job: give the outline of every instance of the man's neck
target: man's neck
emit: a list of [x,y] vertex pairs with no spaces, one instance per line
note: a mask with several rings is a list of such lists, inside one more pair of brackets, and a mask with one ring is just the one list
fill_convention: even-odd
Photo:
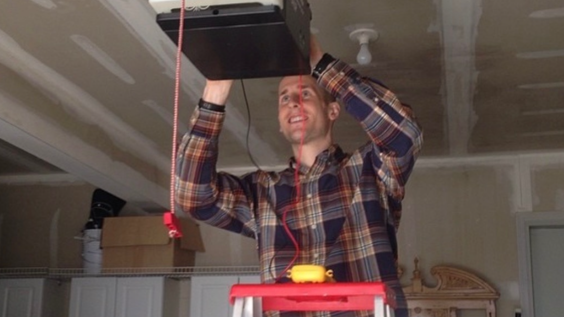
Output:
[[300,165],[304,165],[310,168],[314,163],[318,155],[330,147],[332,143],[330,139],[326,141],[313,144],[304,144],[301,150],[301,158],[300,155],[300,145],[298,144],[292,145],[294,156],[296,160],[300,162]]

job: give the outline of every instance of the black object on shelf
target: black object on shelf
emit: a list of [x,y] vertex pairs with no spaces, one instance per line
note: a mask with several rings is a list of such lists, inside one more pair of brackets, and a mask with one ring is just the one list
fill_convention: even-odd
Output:
[[93,193],[90,211],[89,219],[85,226],[85,229],[101,229],[103,225],[103,221],[105,217],[115,217],[119,215],[119,213],[126,203],[126,201],[101,189],[96,189]]

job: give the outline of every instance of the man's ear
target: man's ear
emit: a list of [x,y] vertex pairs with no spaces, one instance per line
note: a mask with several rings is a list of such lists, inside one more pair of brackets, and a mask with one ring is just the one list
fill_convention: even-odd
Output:
[[332,121],[336,120],[339,116],[340,112],[340,105],[338,102],[334,101],[334,102],[329,103],[328,108],[328,113],[329,117]]

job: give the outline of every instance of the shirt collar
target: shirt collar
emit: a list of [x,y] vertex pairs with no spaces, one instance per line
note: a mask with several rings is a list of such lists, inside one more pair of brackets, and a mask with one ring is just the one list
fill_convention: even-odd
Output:
[[[343,151],[339,145],[333,144],[328,148],[317,155],[314,165],[319,164],[339,164],[342,160],[346,158],[347,154]],[[294,170],[296,165],[296,160],[293,155],[289,160],[289,168]],[[310,168],[305,166],[300,165],[300,173],[305,173]]]

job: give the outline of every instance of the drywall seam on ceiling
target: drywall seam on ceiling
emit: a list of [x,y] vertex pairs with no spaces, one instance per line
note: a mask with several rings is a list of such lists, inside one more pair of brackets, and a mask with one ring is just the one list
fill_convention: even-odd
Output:
[[[141,103],[143,104],[153,111],[161,118],[172,127],[174,123],[174,118],[173,114],[160,105],[154,100],[143,100]],[[188,130],[187,126],[182,122],[178,121],[178,136],[184,135]]]
[[556,18],[563,18],[564,16],[564,7],[562,8],[557,8],[542,10],[537,11],[533,12],[528,16],[531,18],[539,18],[543,19]]
[[101,104],[97,100],[70,81],[53,70],[22,49],[17,43],[0,29],[0,62],[34,85],[45,91],[49,91],[52,96],[56,96],[60,101],[62,106],[77,119],[89,124],[97,126],[114,142],[116,146],[133,154],[151,165],[156,165],[162,172],[170,171],[170,163],[168,157],[163,155],[153,141],[142,135]]
[[450,154],[457,155],[467,154],[472,131],[477,118],[472,108],[478,73],[475,68],[475,46],[478,26],[482,12],[482,1],[453,0],[444,0],[439,2],[439,13],[441,37],[443,49],[444,80],[443,84],[446,97],[447,131]]
[[518,88],[523,89],[546,89],[559,88],[563,88],[564,86],[564,82],[552,82],[550,83],[545,83],[527,84],[519,85]]
[[51,9],[49,10],[56,9],[57,7],[57,6],[53,1],[49,0],[30,0],[34,3],[46,9]]
[[533,132],[526,133],[522,133],[516,134],[517,136],[522,137],[530,137],[535,138],[548,136],[549,137],[556,136],[560,136],[564,135],[564,131],[562,130],[555,130],[551,131]]
[[82,35],[76,34],[69,36],[75,43],[102,66],[111,73],[124,82],[131,85],[135,84],[134,78],[124,69],[119,64],[97,45],[91,41],[88,37]]
[[564,50],[544,50],[546,51],[541,51],[525,52],[516,54],[517,59],[518,58],[527,59],[541,59],[548,58],[563,57],[564,55]]
[[[139,40],[165,69],[164,72],[174,78],[176,63],[176,54],[177,48],[156,23],[156,14],[147,1],[117,1],[99,0]],[[195,105],[201,96],[205,82],[205,79],[183,54],[182,61],[181,83],[183,91],[189,96],[191,103]],[[224,123],[226,129],[232,132],[242,147],[246,147],[246,131],[247,123],[243,115],[234,107],[228,104],[229,110]],[[260,163],[277,161],[278,157],[272,147],[259,136],[255,131],[251,130],[249,137],[249,143],[253,145],[253,158]]]
[[[558,108],[556,109],[550,109],[536,110],[522,111],[520,114],[523,116],[528,116],[543,115],[547,115],[564,114],[564,108]],[[563,86],[564,88],[564,84],[563,82]]]
[[[516,57],[522,59],[536,59],[559,58],[564,57],[564,50],[546,50],[542,51],[525,52],[516,54]],[[543,89],[564,88],[564,82],[547,82],[545,83],[522,84],[517,87],[520,89]]]
[[0,185],[19,186],[44,185],[51,186],[83,185],[87,183],[78,177],[67,173],[53,173],[51,174],[23,174],[0,176]]
[[155,181],[148,180],[145,175],[133,169],[124,163],[115,161],[105,153],[55,125],[49,121],[33,112],[23,105],[0,94],[0,102],[2,106],[0,114],[0,129],[3,133],[2,138],[6,141],[37,157],[76,176],[97,187],[104,189],[129,202],[139,202],[150,207],[167,207],[169,203],[169,190],[158,185]]

